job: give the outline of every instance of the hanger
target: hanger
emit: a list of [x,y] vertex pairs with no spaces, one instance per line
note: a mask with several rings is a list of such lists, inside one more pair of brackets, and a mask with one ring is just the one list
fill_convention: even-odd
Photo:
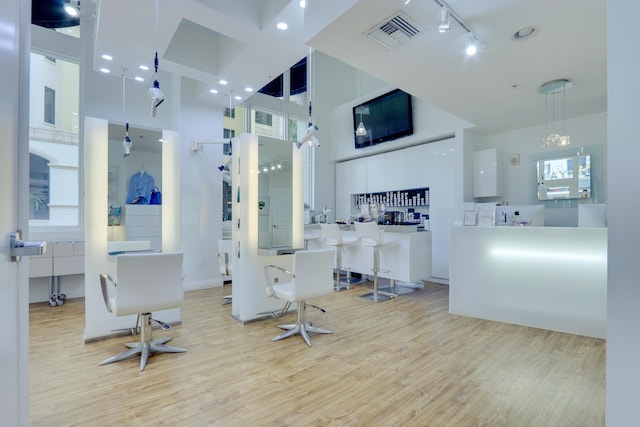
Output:
[[144,168],[144,164],[141,164],[141,169],[140,167],[139,173],[142,175],[146,173],[145,169]]

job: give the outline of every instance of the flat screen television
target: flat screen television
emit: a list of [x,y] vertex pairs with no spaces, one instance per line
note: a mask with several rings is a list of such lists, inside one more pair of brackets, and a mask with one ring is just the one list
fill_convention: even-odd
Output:
[[[413,134],[412,96],[400,89],[396,89],[363,103],[353,107],[353,126],[356,149],[371,146],[403,137]],[[358,136],[356,130],[362,121],[366,131],[366,135]]]

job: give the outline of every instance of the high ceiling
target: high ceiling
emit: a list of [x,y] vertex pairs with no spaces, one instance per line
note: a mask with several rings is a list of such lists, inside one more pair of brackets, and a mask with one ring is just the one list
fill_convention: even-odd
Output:
[[[546,81],[561,78],[571,79],[574,85],[566,94],[566,118],[606,112],[606,0],[449,0],[451,8],[486,46],[473,57],[466,57],[463,53],[467,32],[453,20],[450,31],[442,34],[437,31],[440,0],[413,0],[405,5],[405,0],[307,0],[307,9],[300,8],[296,0],[141,0],[108,0],[97,3],[94,67],[104,67],[103,52],[113,56],[110,67],[119,71],[126,69],[128,74],[138,73],[138,65],[144,63],[151,67],[144,77],[152,80],[154,52],[160,53],[160,69],[195,79],[201,95],[227,106],[229,93],[247,98],[246,86],[258,89],[306,55],[310,46],[476,125],[477,131],[487,133],[544,124],[545,98],[537,90]],[[391,50],[366,36],[368,30],[401,10],[422,32]],[[511,35],[528,25],[535,27],[534,37],[515,42]],[[275,28],[281,20],[290,26],[285,32]],[[228,86],[220,86],[219,79],[229,80]],[[209,94],[209,89],[219,89],[218,95]],[[159,7],[156,27],[156,3]]]

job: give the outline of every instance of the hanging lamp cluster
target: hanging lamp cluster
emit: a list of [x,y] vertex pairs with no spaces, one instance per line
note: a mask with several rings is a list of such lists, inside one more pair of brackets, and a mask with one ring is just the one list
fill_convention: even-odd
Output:
[[[571,144],[570,136],[566,132],[566,90],[572,87],[573,83],[568,79],[557,79],[543,83],[540,87],[539,92],[545,96],[545,136],[539,142],[540,146],[544,148],[553,145],[564,147]],[[556,94],[562,93],[562,130],[556,129],[556,125],[558,121],[556,118]],[[551,114],[549,114],[549,105],[551,102]],[[551,131],[549,131],[551,121]]]

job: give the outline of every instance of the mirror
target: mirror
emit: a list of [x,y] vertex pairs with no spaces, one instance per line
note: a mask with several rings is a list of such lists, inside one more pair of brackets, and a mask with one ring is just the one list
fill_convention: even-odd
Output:
[[108,241],[149,241],[149,249],[162,250],[162,219],[161,215],[162,173],[162,131],[129,126],[128,135],[132,143],[129,155],[125,156],[123,141],[126,135],[126,130],[123,124],[109,123],[108,130],[109,147],[108,152]]
[[293,143],[260,136],[259,140],[258,161],[259,165],[258,186],[258,248],[292,247],[292,214],[293,210],[292,197],[293,187],[292,183]]
[[538,200],[544,200],[591,198],[591,160],[590,155],[575,155],[560,158],[539,160],[537,163]]

